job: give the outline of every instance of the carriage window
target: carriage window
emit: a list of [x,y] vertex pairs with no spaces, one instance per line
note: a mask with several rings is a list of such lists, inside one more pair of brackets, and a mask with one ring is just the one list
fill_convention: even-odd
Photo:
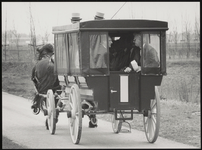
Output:
[[90,68],[107,68],[108,64],[107,47],[107,35],[106,33],[98,32],[92,32],[94,33],[90,34]]
[[55,72],[58,74],[63,74],[68,73],[69,69],[69,62],[67,61],[68,55],[67,51],[68,49],[68,45],[67,38],[68,40],[67,34],[55,34],[55,62],[56,60],[55,67],[56,65],[55,70]]
[[69,54],[70,58],[69,56],[70,62],[69,60],[70,64],[70,72],[75,74],[80,72],[79,69],[80,66],[79,61],[79,48],[78,44],[79,46],[78,39],[78,33],[72,33],[70,34],[69,35]]
[[143,34],[143,67],[155,68],[159,68],[160,66],[160,58],[159,60],[160,56],[160,34]]

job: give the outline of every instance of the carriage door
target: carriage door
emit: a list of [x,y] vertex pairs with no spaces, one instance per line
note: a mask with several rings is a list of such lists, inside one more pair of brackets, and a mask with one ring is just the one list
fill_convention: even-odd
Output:
[[138,77],[139,79],[139,74],[134,72],[133,73],[129,73],[117,72],[111,72],[110,75],[110,97],[110,107],[113,109],[120,109],[118,110],[125,109],[130,109],[139,108],[139,82]]

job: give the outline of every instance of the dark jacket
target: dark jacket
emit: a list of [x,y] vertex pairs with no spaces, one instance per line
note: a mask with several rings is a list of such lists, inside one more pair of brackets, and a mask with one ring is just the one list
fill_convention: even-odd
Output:
[[[140,48],[136,46],[133,46],[133,49],[130,51],[132,51],[130,57],[130,62],[134,60],[137,62],[138,66],[141,66],[140,57],[141,57],[140,54]],[[131,64],[130,63],[130,65],[131,65]]]
[[158,67],[159,65],[159,60],[157,51],[150,45],[149,44],[145,44],[144,48],[143,46],[144,55],[143,60],[144,58],[144,67]]
[[46,58],[41,60],[33,67],[32,72],[32,80],[35,84],[36,87],[39,93],[47,94],[48,89],[52,89],[54,93],[56,89],[60,89],[59,80],[58,81],[58,76],[54,74],[54,65],[52,61],[48,58]]

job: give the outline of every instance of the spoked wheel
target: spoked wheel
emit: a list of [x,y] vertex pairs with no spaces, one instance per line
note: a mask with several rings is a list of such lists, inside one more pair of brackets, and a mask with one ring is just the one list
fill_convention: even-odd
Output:
[[155,87],[155,99],[152,99],[150,102],[150,111],[149,109],[147,115],[144,114],[143,116],[144,128],[147,140],[149,141],[147,142],[153,143],[157,140],[159,132],[160,122],[160,99],[158,90],[156,86]]
[[[112,128],[114,132],[115,133],[119,133],[121,129],[122,125],[122,122],[124,121],[120,120],[115,120],[115,112],[114,115],[113,113],[111,117],[112,121]],[[120,118],[121,116],[121,114],[117,114],[118,116],[116,117]]]
[[49,130],[51,134],[54,134],[55,133],[56,125],[56,111],[54,97],[53,92],[52,90],[48,90],[47,93],[47,97],[46,101],[47,99],[46,105],[47,103],[47,109],[48,113],[47,120]]
[[71,117],[69,118],[70,126],[70,130],[71,138],[74,144],[78,144],[80,140],[81,136],[82,128],[82,115],[81,100],[79,88],[77,84],[75,84],[71,87],[69,97],[70,110],[71,112]]

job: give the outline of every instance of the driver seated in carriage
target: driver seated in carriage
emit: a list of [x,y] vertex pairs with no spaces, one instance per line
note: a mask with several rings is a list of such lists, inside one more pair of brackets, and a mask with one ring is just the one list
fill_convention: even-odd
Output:
[[[54,74],[54,50],[52,45],[51,44],[47,44],[42,47],[37,49],[38,55],[38,61],[35,65],[32,70],[31,80],[33,81],[36,88],[37,92],[33,101],[33,105],[31,107],[32,109],[39,108],[40,106],[40,102],[46,98],[40,95],[38,94],[47,94],[47,91],[50,89],[54,90],[53,91],[54,94],[56,90],[60,90],[61,89],[61,85],[59,84],[59,80],[57,75]],[[44,115],[48,115],[46,113],[44,110]],[[57,103],[57,98],[55,98],[56,100],[56,105]],[[58,113],[57,117],[59,115]]]

